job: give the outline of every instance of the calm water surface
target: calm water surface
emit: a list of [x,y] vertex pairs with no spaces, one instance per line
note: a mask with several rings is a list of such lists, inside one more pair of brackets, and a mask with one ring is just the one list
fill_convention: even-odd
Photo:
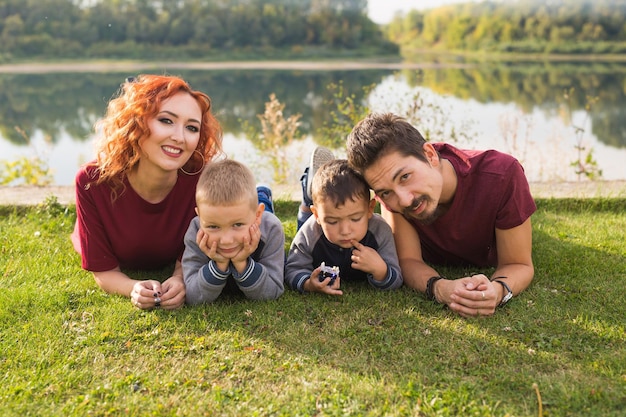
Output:
[[[224,128],[224,149],[229,156],[247,163],[254,169],[259,181],[272,185],[280,181],[273,166],[277,161],[284,168],[281,175],[289,181],[296,182],[313,148],[319,144],[332,147],[339,156],[344,156],[341,137],[328,137],[322,128],[333,124],[332,103],[338,90],[329,86],[338,85],[357,102],[379,111],[392,111],[410,118],[422,133],[435,141],[448,141],[462,147],[480,149],[493,148],[513,154],[522,162],[530,181],[571,181],[579,179],[574,165],[589,155],[606,180],[626,179],[626,65],[618,63],[562,63],[494,63],[462,67],[430,66],[420,69],[282,70],[255,69],[235,70],[168,70],[162,67],[139,71],[180,75],[212,98],[214,108]],[[93,124],[104,112],[107,102],[125,77],[136,74],[123,71],[60,73],[0,73],[0,159],[12,161],[21,156],[38,156],[46,161],[54,172],[54,182],[59,185],[71,185],[79,165],[93,158]],[[292,144],[268,152],[258,140],[249,140],[250,128],[261,129],[257,115],[262,113],[272,92],[284,106],[285,115],[301,114],[299,136]]]

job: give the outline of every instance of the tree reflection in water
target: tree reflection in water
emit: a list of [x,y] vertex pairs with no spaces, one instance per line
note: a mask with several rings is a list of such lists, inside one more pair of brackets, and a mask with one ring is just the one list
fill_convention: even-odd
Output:
[[[329,138],[329,126],[334,123],[331,103],[337,99],[329,85],[343,84],[344,97],[349,97],[355,104],[383,111],[397,111],[399,102],[408,98],[394,90],[385,90],[385,85],[393,82],[424,92],[422,98],[434,102],[447,117],[429,121],[433,126],[419,125],[420,130],[429,129],[440,133],[430,139],[450,141],[450,132],[465,133],[468,147],[486,147],[482,118],[502,119],[508,117],[534,126],[545,137],[527,137],[525,145],[520,142],[524,135],[518,135],[513,152],[520,152],[520,160],[532,165],[528,147],[539,143],[546,152],[559,152],[559,142],[567,142],[574,133],[567,132],[567,121],[563,119],[560,99],[566,90],[572,90],[569,106],[574,117],[585,112],[588,95],[599,98],[588,114],[589,125],[585,133],[598,149],[594,155],[606,176],[615,175],[602,159],[602,149],[622,153],[626,147],[626,92],[621,86],[626,85],[626,63],[514,63],[494,62],[480,65],[402,70],[369,69],[344,71],[244,70],[193,70],[165,71],[184,77],[195,88],[204,91],[211,97],[215,111],[223,126],[227,138],[237,138],[238,143],[245,143],[246,131],[245,123],[259,125],[258,115],[263,113],[265,104],[273,93],[284,106],[285,116],[301,114],[298,136],[304,138],[301,143],[292,145],[296,154],[309,152],[317,143],[336,146],[336,153],[341,154],[342,137]],[[43,137],[52,149],[67,140],[83,153],[93,137],[93,124],[104,112],[107,102],[124,78],[132,74],[117,72],[89,73],[74,73],[0,74],[0,158],[32,152],[28,144],[36,137]],[[54,157],[68,159],[51,161],[51,165],[69,165],[74,172],[81,161],[65,143],[64,154]],[[254,142],[247,142],[248,158],[263,158]],[[500,130],[500,140],[508,140],[504,147],[511,147],[512,136]],[[59,183],[72,184],[73,175],[54,178]],[[562,172],[571,161],[557,161]],[[301,170],[299,161],[294,161],[294,169]],[[150,72],[164,73],[163,67],[156,69]],[[369,95],[368,85],[374,90]]]

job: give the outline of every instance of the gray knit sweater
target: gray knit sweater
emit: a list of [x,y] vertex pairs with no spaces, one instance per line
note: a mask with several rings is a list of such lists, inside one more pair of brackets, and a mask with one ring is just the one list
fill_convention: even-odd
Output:
[[284,250],[285,237],[282,223],[274,214],[264,211],[260,225],[261,237],[258,248],[249,258],[246,270],[240,275],[233,267],[226,271],[219,270],[214,261],[210,259],[201,251],[196,242],[196,236],[199,229],[199,218],[195,217],[191,222],[184,239],[185,248],[182,260],[183,275],[186,287],[186,303],[192,305],[204,303],[210,303],[217,299],[226,285],[228,280],[233,280],[236,285],[248,298],[256,300],[267,300],[279,298],[284,293],[284,263],[285,259]]
[[351,249],[344,249],[328,241],[324,235],[321,227],[313,215],[304,223],[295,236],[288,254],[285,269],[285,279],[288,285],[293,289],[303,292],[304,282],[309,279],[313,270],[323,262],[328,266],[339,266],[341,282],[360,281],[367,281],[376,288],[385,290],[399,288],[403,282],[392,232],[390,227],[381,216],[375,213],[369,221],[367,234],[360,242],[361,243],[376,250],[381,257],[387,264],[387,278],[381,282],[374,280],[372,276],[351,267]]

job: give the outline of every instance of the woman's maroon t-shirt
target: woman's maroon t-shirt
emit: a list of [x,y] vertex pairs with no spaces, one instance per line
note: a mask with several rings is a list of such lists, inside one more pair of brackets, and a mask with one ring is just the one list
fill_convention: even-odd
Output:
[[173,263],[181,257],[184,249],[183,239],[191,220],[195,217],[195,189],[199,176],[179,175],[176,184],[169,194],[162,202],[155,204],[150,203],[141,198],[125,179],[125,189],[114,202],[111,198],[111,188],[106,184],[95,185],[98,174],[97,167],[87,166],[79,171],[76,177],[76,200],[77,222],[72,238],[75,247],[82,257],[82,268],[94,272],[107,271],[118,267],[132,269],[157,269]]

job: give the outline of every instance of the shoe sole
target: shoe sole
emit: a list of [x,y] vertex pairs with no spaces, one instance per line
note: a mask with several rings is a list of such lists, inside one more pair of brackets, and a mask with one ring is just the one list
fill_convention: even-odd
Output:
[[307,182],[307,192],[309,199],[312,199],[312,192],[311,187],[314,175],[320,167],[326,163],[335,159],[334,154],[328,149],[324,147],[317,147],[312,154],[310,159],[308,175]]

